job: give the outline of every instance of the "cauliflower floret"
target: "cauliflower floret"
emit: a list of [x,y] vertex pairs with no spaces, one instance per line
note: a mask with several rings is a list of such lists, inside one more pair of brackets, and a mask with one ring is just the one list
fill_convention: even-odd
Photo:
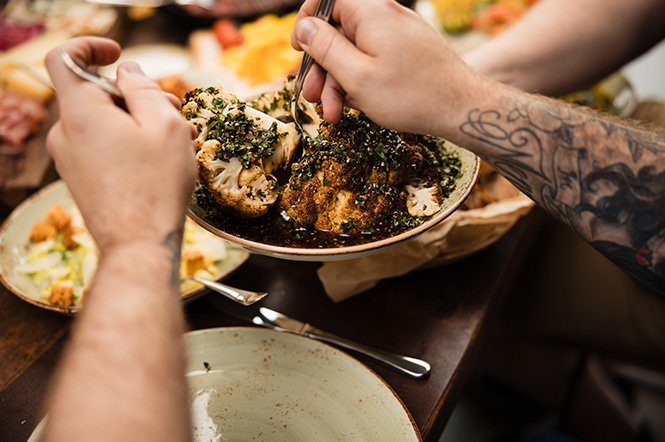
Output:
[[231,158],[227,161],[216,159],[217,149],[220,143],[216,140],[208,140],[202,146],[197,155],[201,180],[203,184],[211,193],[222,207],[235,213],[239,216],[245,218],[254,218],[263,216],[276,201],[279,194],[274,177],[267,175],[260,162],[253,162],[248,168],[244,167],[238,158]]
[[185,98],[185,103],[182,108],[181,111],[187,118],[197,129],[198,134],[195,140],[195,144],[198,151],[201,147],[208,137],[209,130],[208,123],[211,118],[216,115],[214,108],[215,104],[213,103],[216,98],[221,99],[225,105],[217,111],[221,113],[237,100],[236,95],[223,91],[220,87],[201,90],[196,94],[187,94]]
[[262,112],[251,107],[246,107],[245,112],[249,117],[253,118],[258,126],[264,129],[269,130],[274,123],[277,128],[277,133],[283,134],[277,141],[273,155],[263,160],[264,167],[267,173],[271,173],[280,167],[286,168],[291,161],[299,141],[300,141],[300,135],[293,123],[289,124],[284,123]]
[[438,212],[441,208],[442,196],[441,188],[435,185],[429,186],[419,180],[415,180],[410,184],[405,186],[408,195],[406,201],[407,209],[410,215],[420,217],[431,216]]
[[[290,109],[291,105],[291,97],[295,82],[295,77],[291,76],[282,89],[264,93],[249,103],[250,106],[281,121],[289,124],[295,127],[295,123],[293,123]],[[323,120],[316,108],[316,105],[307,101],[301,96],[297,105],[297,112],[298,120],[302,127],[304,132],[312,139],[318,135],[318,128]]]
[[286,168],[291,161],[301,137],[294,124],[286,124],[243,103],[234,94],[223,91],[220,87],[209,87],[188,92],[182,111],[186,118],[194,124],[198,131],[196,142],[201,182],[214,196],[224,209],[234,212],[240,217],[253,218],[263,216],[278,198],[277,181],[271,174],[280,167]]

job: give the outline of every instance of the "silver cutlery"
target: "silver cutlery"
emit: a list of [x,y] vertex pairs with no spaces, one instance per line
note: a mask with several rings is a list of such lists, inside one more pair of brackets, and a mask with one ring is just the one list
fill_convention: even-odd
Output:
[[343,338],[316,328],[307,323],[298,320],[264,307],[260,307],[257,315],[252,318],[252,323],[281,331],[285,331],[294,333],[317,340],[368,356],[397,370],[409,376],[416,378],[422,378],[428,376],[431,370],[430,364],[422,360],[378,349]]
[[75,62],[68,53],[64,50],[62,46],[58,46],[58,54],[63,62],[70,70],[72,72],[81,78],[95,85],[111,95],[115,103],[124,109],[126,109],[124,97],[118,87],[110,80],[86,69]]
[[[305,78],[307,75],[313,64],[313,59],[309,54],[304,53],[302,61],[294,83],[294,87],[291,98],[290,109],[291,116],[300,132],[306,134],[297,118],[297,105],[303,86]],[[329,21],[335,1],[333,0],[320,0],[315,11],[315,17],[319,18],[327,22]]]
[[194,276],[188,276],[187,278],[199,283],[203,285],[207,288],[223,295],[245,306],[251,305],[264,298],[269,293],[261,292],[256,292],[238,289],[218,282],[208,280]]

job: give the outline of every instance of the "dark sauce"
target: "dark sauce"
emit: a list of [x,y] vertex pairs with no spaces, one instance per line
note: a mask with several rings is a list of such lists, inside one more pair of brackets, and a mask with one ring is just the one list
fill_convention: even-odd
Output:
[[373,232],[369,232],[354,236],[341,235],[334,233],[300,225],[294,219],[289,219],[281,209],[276,205],[269,210],[266,215],[258,219],[246,220],[221,210],[212,195],[203,187],[198,187],[194,194],[195,203],[206,213],[206,221],[213,225],[218,229],[233,236],[256,242],[280,247],[301,248],[337,248],[364,244],[393,236],[423,223],[426,219],[410,217],[414,222],[377,229]]

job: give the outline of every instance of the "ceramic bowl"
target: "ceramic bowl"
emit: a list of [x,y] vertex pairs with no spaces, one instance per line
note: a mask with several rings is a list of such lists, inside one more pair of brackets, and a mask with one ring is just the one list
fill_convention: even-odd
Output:
[[480,166],[479,158],[470,151],[452,145],[462,161],[462,176],[458,179],[456,188],[443,202],[440,211],[428,219],[421,225],[391,237],[357,245],[339,247],[317,248],[304,248],[279,246],[246,239],[236,236],[224,231],[207,211],[197,204],[194,198],[190,201],[189,210],[189,215],[191,219],[208,231],[230,242],[238,244],[251,252],[288,260],[320,262],[351,259],[369,255],[385,250],[413,238],[440,223],[458,209],[472,190],[477,180]]

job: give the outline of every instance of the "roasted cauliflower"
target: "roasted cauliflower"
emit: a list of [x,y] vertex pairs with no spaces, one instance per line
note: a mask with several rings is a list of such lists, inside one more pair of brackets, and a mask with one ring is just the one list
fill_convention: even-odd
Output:
[[[294,85],[294,77],[290,76],[282,89],[275,91],[264,93],[249,103],[251,107],[259,110],[281,121],[288,122],[292,122],[291,109],[290,110],[292,93]],[[317,111],[315,105],[305,100],[301,96],[298,102],[296,113],[303,130],[310,138],[314,138],[318,133],[319,126],[323,120]]]
[[322,123],[317,137],[305,147],[302,157],[292,168],[292,175],[284,190],[281,205],[290,218],[303,225],[344,235],[370,234],[377,231],[397,231],[417,225],[420,221],[414,218],[424,218],[438,212],[443,196],[438,166],[441,162],[436,153],[439,147],[426,137],[402,134],[380,127],[369,120],[365,115],[355,111],[347,111],[341,122],[333,125]]
[[[275,231],[275,225],[285,226],[279,236],[292,231],[299,242],[310,232],[324,231],[340,237],[386,237],[416,226],[439,211],[443,201],[454,187],[460,164],[458,155],[449,153],[443,140],[427,136],[399,133],[374,124],[367,116],[347,108],[340,123],[330,124],[321,119],[321,109],[307,103],[299,103],[299,114],[311,128],[302,141],[290,119],[291,83],[287,83],[283,89],[262,95],[247,104],[218,87],[194,90],[186,95],[183,113],[199,129],[196,140],[201,190],[196,197],[208,207],[233,213],[245,221],[236,227],[224,226],[243,236],[256,227],[257,232]],[[261,218],[267,214],[267,225],[246,220]]]
[[190,91],[186,96],[182,111],[186,118],[194,124],[199,133],[195,140],[201,184],[213,195],[222,208],[244,218],[255,218],[263,216],[279,197],[279,185],[272,173],[280,167],[286,167],[291,161],[300,137],[293,124],[286,124],[239,101],[233,94],[223,91],[220,86]]

